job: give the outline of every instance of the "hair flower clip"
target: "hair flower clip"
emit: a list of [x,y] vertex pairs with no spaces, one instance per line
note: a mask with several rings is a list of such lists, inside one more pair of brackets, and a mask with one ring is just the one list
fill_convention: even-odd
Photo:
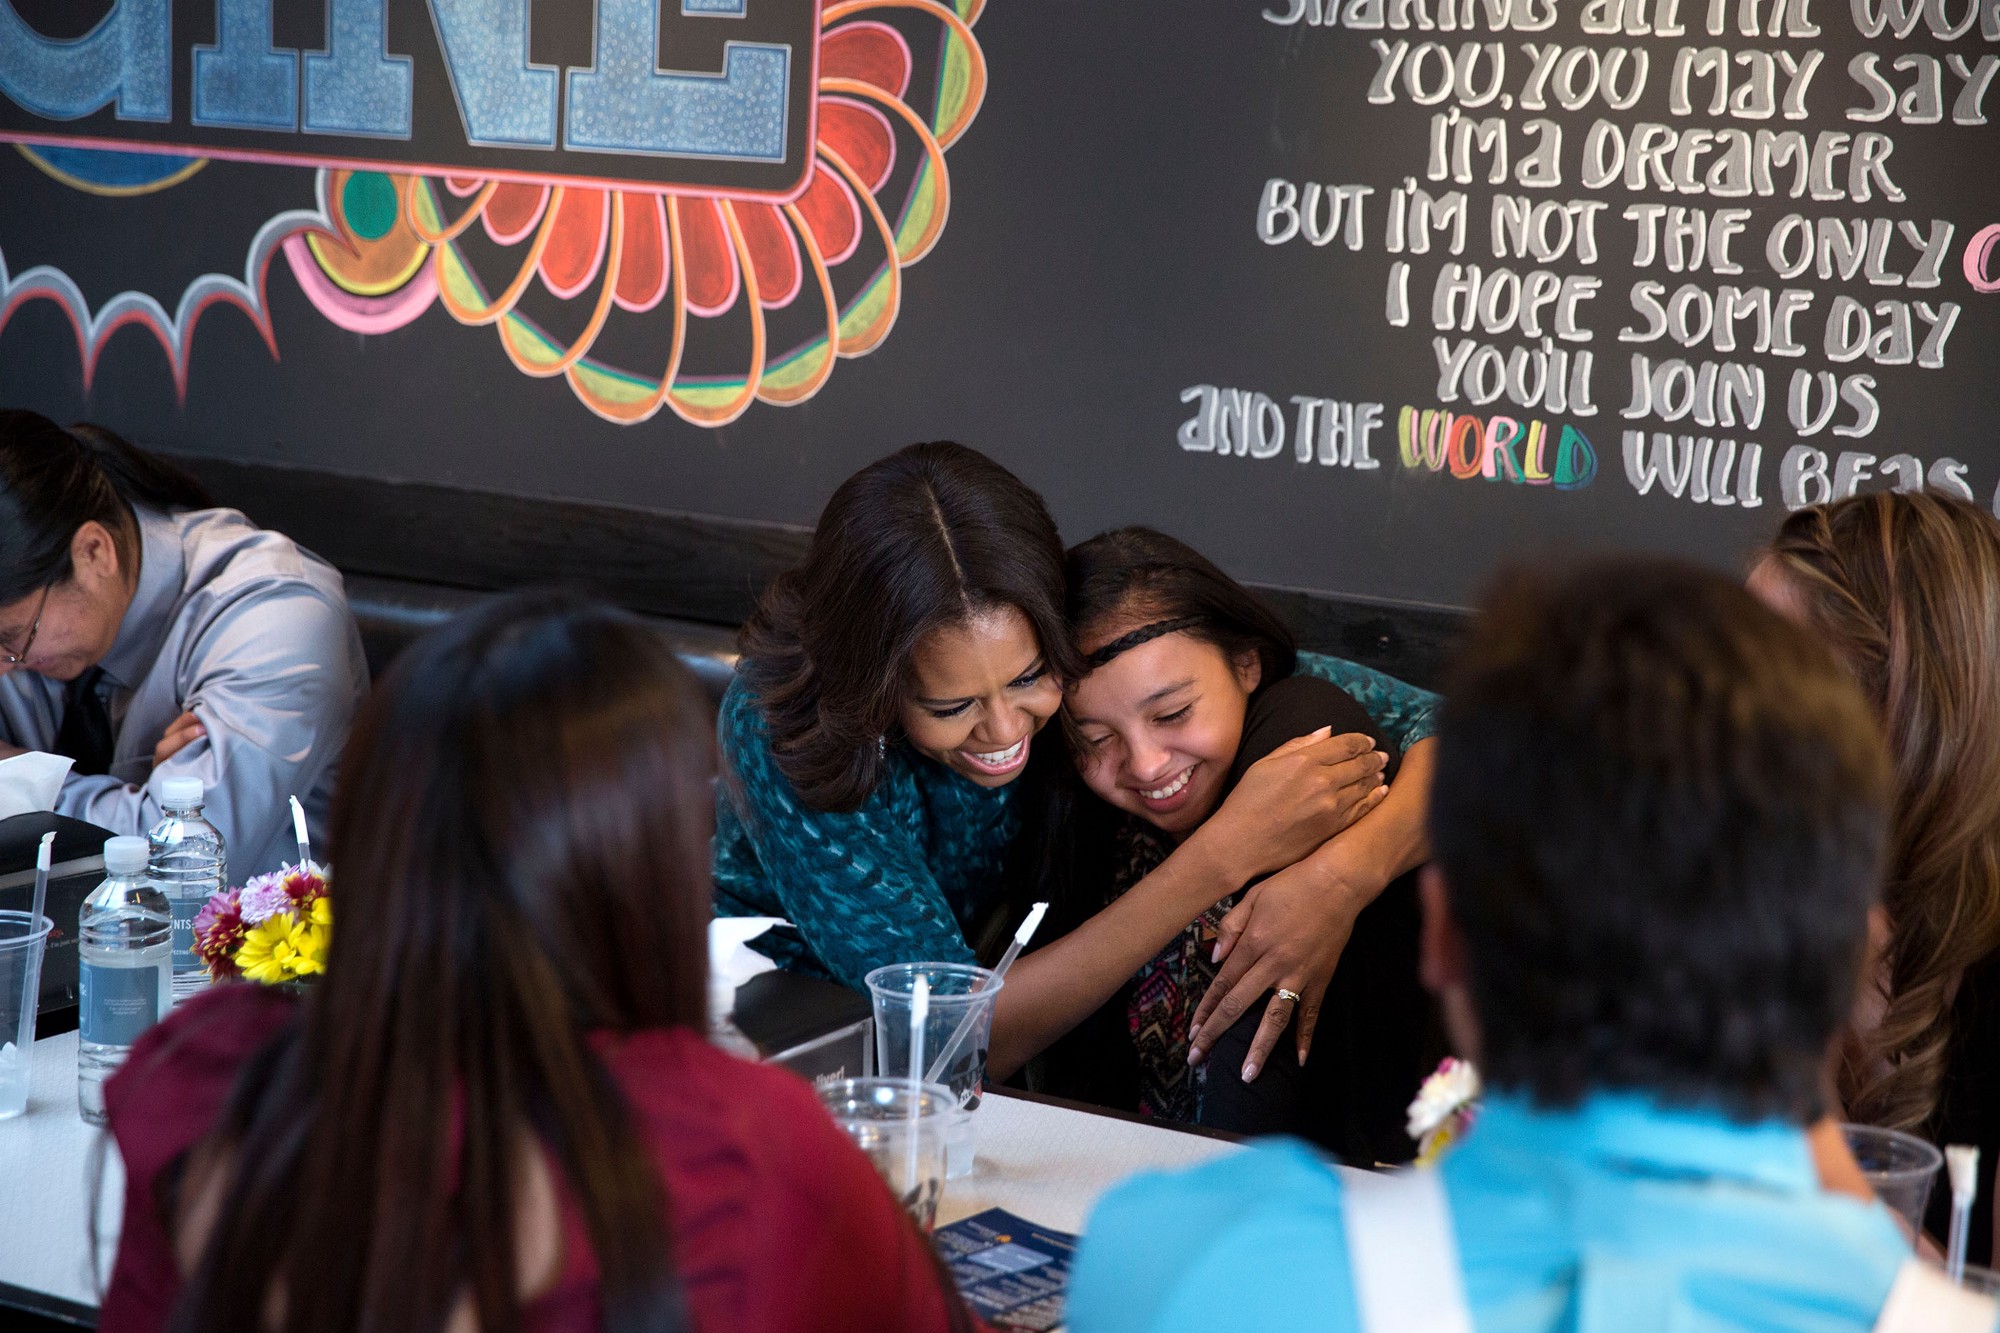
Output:
[[1423,1083],[1408,1109],[1407,1133],[1419,1143],[1417,1164],[1427,1165],[1436,1161],[1447,1147],[1469,1131],[1477,1117],[1479,1098],[1483,1090],[1478,1072],[1470,1061],[1447,1057]]

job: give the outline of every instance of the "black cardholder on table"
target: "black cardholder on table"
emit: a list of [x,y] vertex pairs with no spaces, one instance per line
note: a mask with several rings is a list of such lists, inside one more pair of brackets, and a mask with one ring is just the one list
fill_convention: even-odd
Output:
[[997,1328],[1032,1330],[1039,1333],[1060,1328],[1072,1259],[1079,1237],[1039,1226],[997,1207],[935,1230],[932,1243],[950,1270],[967,1304],[978,1317]]
[[101,849],[112,833],[93,824],[53,813],[31,813],[0,820],[0,910],[29,911],[32,901],[36,858],[41,838],[50,831],[56,832],[45,912],[55,926],[46,944],[40,980],[38,1036],[74,1029],[78,992],[77,922],[81,902],[105,879]]
[[781,1065],[806,1078],[867,1076],[873,1072],[872,1003],[865,997],[833,982],[779,970],[755,975],[736,990],[732,1020],[767,1062]]

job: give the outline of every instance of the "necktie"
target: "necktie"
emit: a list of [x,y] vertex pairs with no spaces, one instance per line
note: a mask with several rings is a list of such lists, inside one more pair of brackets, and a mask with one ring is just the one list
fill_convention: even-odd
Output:
[[73,772],[86,775],[104,774],[108,771],[114,752],[114,737],[108,708],[99,688],[103,675],[101,668],[93,667],[66,685],[64,711],[54,747],[56,752],[74,759]]

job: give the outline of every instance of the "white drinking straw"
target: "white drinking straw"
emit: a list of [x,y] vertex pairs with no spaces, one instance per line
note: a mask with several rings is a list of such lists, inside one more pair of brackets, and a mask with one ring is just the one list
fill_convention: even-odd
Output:
[[922,1076],[925,1032],[930,1009],[930,990],[928,977],[920,972],[915,977],[912,996],[911,1017],[910,1097],[905,1180],[913,1192],[917,1189],[918,1153],[923,1082]]
[[[998,987],[1009,969],[1037,930],[1049,907],[1048,902],[1037,902],[1031,909],[988,980],[974,995],[979,995]],[[979,1005],[970,1005],[928,1071],[926,1082],[939,1082],[949,1062],[954,1059],[970,1033]]]
[[1961,1282],[1965,1264],[1970,1213],[1976,1196],[1979,1150],[1976,1146],[1952,1145],[1945,1148],[1952,1198],[1948,1238],[1947,1275],[1954,1284]]
[[310,864],[310,852],[306,822],[302,806],[298,798],[294,795],[289,798],[298,850],[300,871],[304,872]]
[[34,934],[45,911],[48,881],[50,875],[52,846],[57,833],[50,831],[41,838],[36,863],[36,870],[28,929],[30,936]]

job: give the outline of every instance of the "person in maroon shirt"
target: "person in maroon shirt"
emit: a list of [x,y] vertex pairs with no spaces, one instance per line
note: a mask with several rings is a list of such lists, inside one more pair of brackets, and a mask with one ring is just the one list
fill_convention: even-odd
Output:
[[713,712],[658,634],[623,613],[543,594],[496,601],[410,647],[363,710],[344,755],[330,834],[337,919],[326,976],[300,997],[243,983],[226,984],[178,1009],[143,1039],[107,1088],[107,1108],[128,1179],[121,1243],[98,1326],[107,1333],[272,1333],[645,1330],[948,1330],[975,1326],[926,1241],[801,1080],[715,1051],[703,1040]]

